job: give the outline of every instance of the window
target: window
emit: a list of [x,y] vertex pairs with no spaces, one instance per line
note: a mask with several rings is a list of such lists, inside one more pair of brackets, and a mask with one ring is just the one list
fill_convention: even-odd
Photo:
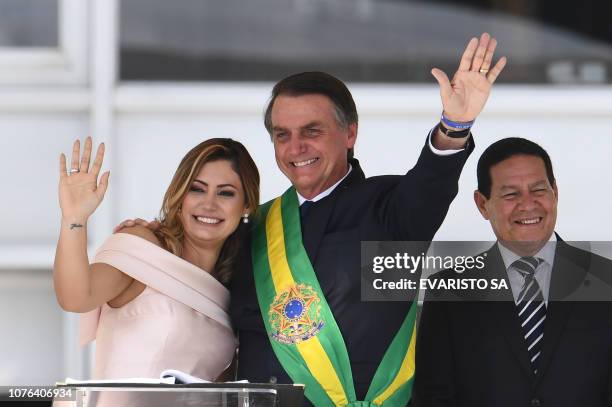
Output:
[[121,4],[120,39],[120,75],[123,80],[275,81],[290,73],[308,70],[325,70],[347,81],[378,82],[434,82],[429,72],[434,65],[452,73],[456,68],[459,55],[469,37],[487,30],[500,40],[500,55],[507,55],[511,64],[503,76],[504,83],[612,83],[612,27],[606,20],[611,7],[606,1],[586,0],[579,6],[551,1],[469,0],[446,2],[387,0],[261,0],[246,2],[239,0],[182,0],[171,2],[160,0],[124,0]]
[[58,7],[57,0],[3,0],[0,4],[0,47],[57,47],[59,42],[58,33]]
[[73,84],[84,83],[86,78],[86,42],[87,2],[82,0],[0,0],[0,84]]

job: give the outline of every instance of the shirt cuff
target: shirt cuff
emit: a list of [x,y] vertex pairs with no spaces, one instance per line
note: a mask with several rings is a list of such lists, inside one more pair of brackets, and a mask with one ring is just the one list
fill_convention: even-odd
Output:
[[437,126],[430,131],[428,138],[428,143],[431,151],[435,154],[439,156],[447,156],[452,155],[465,150],[465,148],[460,149],[456,149],[440,150],[434,147],[432,141],[433,132],[437,129]]

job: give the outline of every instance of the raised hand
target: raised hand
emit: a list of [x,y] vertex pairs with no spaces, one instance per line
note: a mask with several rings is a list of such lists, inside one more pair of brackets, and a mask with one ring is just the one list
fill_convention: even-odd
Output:
[[83,154],[80,160],[80,141],[76,140],[73,145],[71,168],[67,171],[65,154],[61,154],[60,163],[59,200],[63,218],[71,222],[84,223],[100,204],[107,189],[110,171],[103,173],[98,183],[98,178],[103,162],[105,147],[103,143],[99,146],[91,168],[90,163],[92,148],[92,141],[89,136],[85,142]]
[[469,122],[475,119],[482,110],[489,96],[492,85],[506,65],[506,57],[501,57],[491,69],[494,52],[498,42],[487,33],[483,33],[479,39],[474,37],[469,42],[463,54],[457,71],[451,81],[443,71],[437,68],[432,69],[431,73],[439,83],[444,113],[450,120],[460,122]]

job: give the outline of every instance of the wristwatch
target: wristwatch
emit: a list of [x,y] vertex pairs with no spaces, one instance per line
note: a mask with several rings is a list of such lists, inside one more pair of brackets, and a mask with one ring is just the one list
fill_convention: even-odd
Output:
[[438,129],[445,135],[452,138],[463,138],[469,135],[470,131],[470,128],[465,129],[461,130],[452,130],[445,127],[441,121],[438,125]]

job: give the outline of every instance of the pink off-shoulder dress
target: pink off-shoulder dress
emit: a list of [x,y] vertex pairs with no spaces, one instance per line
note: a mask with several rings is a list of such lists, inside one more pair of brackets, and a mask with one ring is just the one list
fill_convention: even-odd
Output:
[[208,273],[150,242],[130,234],[118,233],[111,236],[97,252],[93,263],[106,263],[120,270],[146,285],[145,290],[131,302],[119,308],[112,308],[107,303],[98,309],[81,315],[81,344],[96,340],[95,364],[93,374],[93,379],[116,379],[140,377],[159,378],[161,371],[168,369],[177,369],[206,380],[215,380],[231,363],[237,346],[228,314],[229,292],[222,284]]

